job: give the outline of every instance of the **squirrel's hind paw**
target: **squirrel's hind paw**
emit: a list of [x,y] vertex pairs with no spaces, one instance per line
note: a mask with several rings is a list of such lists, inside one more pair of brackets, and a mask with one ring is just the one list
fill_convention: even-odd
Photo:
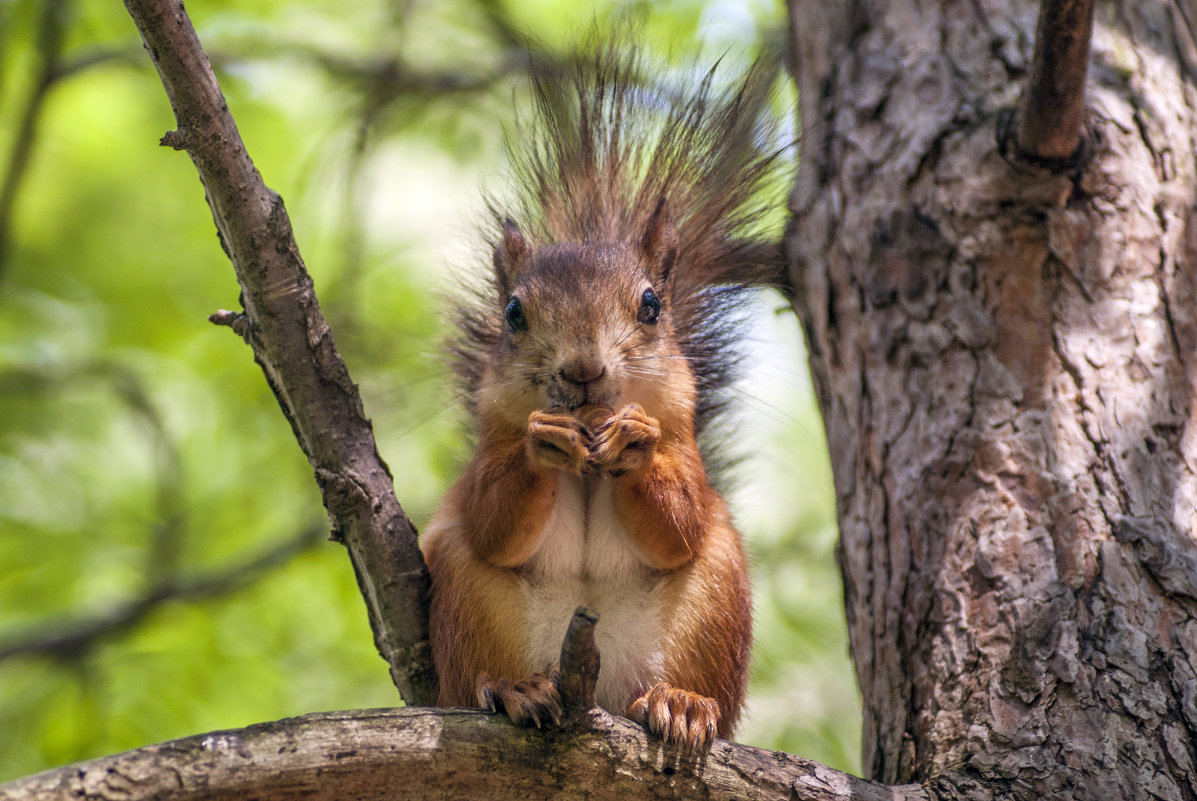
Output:
[[534,673],[526,679],[513,683],[504,678],[494,680],[486,673],[479,674],[475,685],[476,697],[479,707],[494,712],[505,712],[512,721],[523,726],[533,725],[538,728],[550,721],[556,726],[560,726],[563,709],[558,687],[558,671],[554,670],[549,675]]
[[627,716],[634,721],[643,725],[656,737],[681,746],[685,750],[692,753],[702,753],[708,751],[716,735],[720,714],[716,700],[689,691],[677,689],[663,682],[657,684],[629,706]]

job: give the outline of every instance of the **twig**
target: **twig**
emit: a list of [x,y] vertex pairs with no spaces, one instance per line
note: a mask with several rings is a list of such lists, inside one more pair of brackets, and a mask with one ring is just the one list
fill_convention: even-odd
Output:
[[[177,575],[189,528],[183,490],[184,470],[181,454],[142,380],[134,371],[112,362],[99,361],[82,366],[79,375],[92,375],[110,383],[117,396],[123,400],[127,407],[143,421],[152,438],[155,462],[157,516],[148,545],[143,572],[143,585],[150,588],[161,582],[172,581]],[[60,379],[65,385],[72,377],[69,372]]]
[[1043,0],[1040,10],[1031,70],[1019,109],[1016,143],[1022,153],[1043,161],[1065,160],[1073,156],[1081,144],[1085,99],[1085,87],[1093,19],[1093,0]]
[[248,344],[252,344],[252,330],[248,318],[242,313],[221,309],[209,315],[209,321],[215,325],[228,326]]
[[41,64],[35,75],[9,154],[3,181],[0,185],[0,282],[7,272],[11,221],[17,195],[29,164],[39,119],[49,90],[61,75],[60,66],[64,21],[71,12],[71,2],[67,0],[43,0],[37,33],[36,51],[41,54]]
[[377,647],[390,666],[392,677],[408,704],[429,704],[436,699],[436,679],[430,656],[427,620],[428,574],[416,541],[416,532],[396,499],[390,472],[378,452],[356,388],[336,348],[292,234],[290,221],[280,197],[265,186],[246,150],[209,63],[182,3],[177,0],[125,0],[169,97],[179,128],[169,145],[186,149],[200,174],[220,237],[236,269],[256,359],[313,468],[337,536],[346,544],[366,603]]
[[579,605],[571,620],[561,649],[560,662],[559,690],[567,714],[574,715],[588,710],[596,706],[596,688],[600,665],[600,655],[595,642],[595,627],[600,615],[591,609]]
[[188,523],[182,497],[183,463],[178,449],[139,375],[134,371],[116,362],[105,360],[91,360],[73,364],[18,366],[0,371],[0,394],[19,394],[47,397],[78,388],[83,381],[96,380],[112,392],[145,427],[149,435],[155,466],[156,523],[152,530],[143,572],[143,585],[148,587],[171,579],[177,573],[179,556],[183,549]]
[[321,526],[312,526],[293,539],[276,546],[242,564],[206,575],[183,580],[162,582],[148,589],[140,596],[117,606],[105,613],[81,621],[46,623],[38,631],[27,633],[0,644],[0,661],[19,655],[41,654],[64,658],[72,658],[93,648],[100,640],[118,635],[129,630],[167,601],[196,600],[227,595],[250,584],[297,555],[321,542],[326,529]]
[[64,80],[97,66],[116,62],[138,67],[142,66],[140,49],[135,49],[131,47],[107,47],[99,46],[90,50],[73,55],[69,58],[60,60],[53,75],[55,81]]
[[485,19],[498,39],[506,45],[520,51],[531,50],[532,40],[523,29],[518,26],[512,17],[509,8],[500,0],[475,0],[475,4],[482,13]]

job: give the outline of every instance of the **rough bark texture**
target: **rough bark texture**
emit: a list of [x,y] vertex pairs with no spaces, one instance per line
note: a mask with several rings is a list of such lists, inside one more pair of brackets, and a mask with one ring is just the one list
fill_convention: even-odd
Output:
[[472,798],[521,801],[531,798],[577,799],[785,799],[789,801],[929,801],[924,789],[917,786],[889,788],[800,758],[718,740],[706,755],[687,754],[647,735],[643,728],[593,706],[600,661],[593,634],[599,614],[579,606],[565,634],[559,679],[564,707],[563,726],[540,731],[515,727],[507,719],[472,710],[432,709],[370,710],[319,714],[186,738],[46,772],[0,786],[0,801],[67,801],[78,798],[150,801],[200,799],[387,799],[391,801]]
[[632,723],[596,708],[580,728],[551,733],[517,728],[504,720],[473,710],[415,709],[378,709],[310,715],[223,732],[198,735],[49,771],[0,786],[0,801],[138,800],[300,799],[418,801],[457,799],[596,801],[623,799],[773,799],[795,801],[915,801],[926,797],[920,787],[887,788],[796,757],[718,740],[705,759],[680,757]]
[[[1079,799],[1197,799],[1197,548],[1191,531],[1197,506],[1197,427],[1192,423],[1197,329],[1197,168],[1193,138],[1197,57],[1189,11],[1157,0],[1101,8],[1094,32],[1086,144],[1069,173],[1055,173],[1019,161],[1010,142],[1038,9],[1009,0],[918,2],[791,0],[805,141],[788,247],[833,458],[851,641],[865,702],[865,764],[887,787],[792,757],[719,741],[704,759],[680,759],[628,722],[592,710],[568,730],[532,733],[470,711],[406,710],[321,715],[191,738],[53,771],[0,786],[0,798],[514,798]],[[192,153],[245,292],[246,317],[225,316],[250,342],[314,466],[337,527],[350,546],[383,651],[396,666],[421,654],[398,604],[420,604],[423,572],[389,573],[414,543],[290,236],[282,205],[253,172],[180,5],[164,0],[126,0],[163,77],[181,125],[170,141]],[[598,666],[580,644],[563,663]],[[587,697],[581,673],[567,678],[571,699]],[[586,643],[590,623],[577,624],[574,643]]]
[[923,780],[939,798],[1197,799],[1197,557],[1192,529],[1197,498],[1197,438],[1193,402],[1197,334],[1194,43],[1184,8],[1156,0],[1100,5],[1094,33],[1084,157],[1071,174],[1052,174],[1002,155],[1028,65],[1038,9],[1012,0],[917,2],[790,0],[805,140],[788,247],[833,461],[851,644],[864,699],[864,763],[867,773],[886,782]]
[[370,422],[365,416],[357,390],[338,352],[295,242],[281,197],[266,187],[248,155],[196,33],[179,0],[125,0],[162,80],[179,125],[161,143],[189,152],[201,177],[222,244],[234,265],[242,290],[243,316],[222,311],[212,321],[230,325],[252,345],[254,355],[315,472],[336,536],[346,544],[368,609],[376,643],[404,700],[411,704],[432,704],[438,694],[428,641],[427,613],[428,573],[417,544],[416,531],[397,501],[389,471],[377,451]]
[[601,801],[620,799],[751,799],[787,801],[925,801],[921,787],[890,788],[850,776],[800,758],[718,740],[709,755],[700,759],[680,757],[630,722],[595,708],[580,729],[544,732],[518,728],[491,715],[472,710],[398,709],[317,714],[181,739],[42,773],[0,786],[0,801],[70,801],[81,798],[122,801],[272,799],[427,801],[454,799]]

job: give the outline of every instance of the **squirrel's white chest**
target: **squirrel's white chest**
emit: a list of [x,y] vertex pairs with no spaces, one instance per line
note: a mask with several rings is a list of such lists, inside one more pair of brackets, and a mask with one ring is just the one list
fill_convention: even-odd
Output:
[[526,583],[530,666],[535,671],[557,666],[562,639],[575,607],[583,604],[601,613],[595,636],[602,660],[597,690],[599,705],[621,715],[628,704],[659,680],[663,671],[661,606],[662,576],[649,566],[614,514],[610,480],[560,477],[555,505],[544,527],[536,551],[520,572]]

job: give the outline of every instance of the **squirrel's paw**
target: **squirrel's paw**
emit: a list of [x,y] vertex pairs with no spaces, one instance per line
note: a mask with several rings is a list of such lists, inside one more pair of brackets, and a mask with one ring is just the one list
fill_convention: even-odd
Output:
[[475,684],[476,697],[479,707],[494,712],[505,712],[514,723],[525,726],[533,725],[539,728],[550,721],[560,727],[563,710],[558,685],[559,671],[555,670],[548,674],[534,673],[525,680],[512,683],[506,679],[493,680],[487,673],[480,673]]
[[562,470],[581,475],[586,467],[589,450],[590,432],[582,422],[569,412],[557,409],[533,411],[528,420],[528,454],[533,463],[546,468]]
[[647,728],[650,733],[668,742],[679,745],[688,752],[696,753],[708,751],[716,735],[720,715],[717,702],[713,699],[688,691],[677,689],[663,682],[657,684],[629,706],[627,716]]
[[613,409],[605,405],[589,404],[578,408],[573,411],[573,415],[591,432],[598,430],[602,425],[612,418],[615,413]]
[[596,428],[590,443],[588,466],[590,470],[612,478],[617,478],[635,472],[651,461],[660,433],[658,422],[645,414],[639,405],[629,403]]

